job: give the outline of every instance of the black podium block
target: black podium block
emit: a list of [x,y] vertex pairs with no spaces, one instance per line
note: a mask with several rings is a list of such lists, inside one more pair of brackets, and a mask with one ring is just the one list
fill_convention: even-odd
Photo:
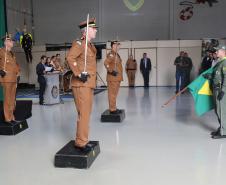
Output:
[[123,109],[122,108],[118,114],[111,114],[109,110],[104,111],[101,116],[101,122],[122,122],[124,120],[125,116],[125,110]]
[[93,145],[94,146],[92,150],[88,152],[83,152],[80,150],[75,148],[74,145],[75,140],[72,140],[64,146],[61,150],[56,153],[55,158],[55,167],[62,167],[60,168],[70,167],[82,169],[86,169],[90,167],[93,162],[99,154],[100,152],[99,141],[90,141],[89,143]]
[[4,122],[0,123],[0,135],[15,135],[24,130],[28,128],[28,125],[26,120],[22,121],[14,123],[8,123]]
[[[30,100],[18,100],[17,102],[16,100],[16,105],[14,115],[16,120],[25,120],[31,117],[32,115],[32,101]],[[0,123],[3,122],[4,122],[4,118],[3,103],[4,102],[0,101]]]

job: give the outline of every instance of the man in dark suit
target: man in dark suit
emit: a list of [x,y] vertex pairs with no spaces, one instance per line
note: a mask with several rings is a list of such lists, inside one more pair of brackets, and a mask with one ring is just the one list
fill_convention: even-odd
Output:
[[209,49],[207,52],[206,50],[206,55],[203,59],[201,65],[200,71],[199,72],[200,74],[212,67],[213,54],[212,53]]
[[45,73],[45,68],[44,64],[46,60],[46,56],[42,55],[41,58],[40,62],[37,64],[36,68],[36,72],[38,76],[38,81],[40,86],[39,97],[39,104],[42,105],[43,105],[44,101],[43,95],[45,91],[46,85],[46,80],[44,76],[44,75],[46,72]]
[[143,57],[140,62],[140,70],[142,73],[144,80],[144,87],[147,88],[149,87],[149,75],[152,68],[151,62],[150,58],[147,58],[147,53],[143,53]]

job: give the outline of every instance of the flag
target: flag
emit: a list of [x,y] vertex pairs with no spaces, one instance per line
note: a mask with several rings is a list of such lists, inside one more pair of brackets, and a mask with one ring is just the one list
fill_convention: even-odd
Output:
[[201,74],[201,75],[188,85],[188,88],[194,99],[195,107],[195,111],[198,116],[200,116],[209,111],[213,109],[214,107],[213,97],[213,93],[210,87],[210,83],[209,80],[204,78],[203,75],[203,74],[210,73],[212,74],[213,72],[213,68],[211,68],[209,69]]

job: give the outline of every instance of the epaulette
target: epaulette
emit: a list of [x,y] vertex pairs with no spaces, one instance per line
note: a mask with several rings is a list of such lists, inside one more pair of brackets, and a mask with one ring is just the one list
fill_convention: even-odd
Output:
[[114,54],[111,52],[109,52],[108,55],[110,57],[114,57]]
[[77,40],[76,43],[80,45],[82,44],[80,40]]

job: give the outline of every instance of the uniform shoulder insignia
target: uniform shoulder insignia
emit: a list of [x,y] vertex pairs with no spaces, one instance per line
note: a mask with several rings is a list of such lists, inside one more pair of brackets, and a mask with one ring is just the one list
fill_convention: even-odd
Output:
[[113,53],[111,52],[109,52],[108,55],[110,57],[114,57]]
[[82,44],[81,41],[77,40],[76,43],[80,45]]

